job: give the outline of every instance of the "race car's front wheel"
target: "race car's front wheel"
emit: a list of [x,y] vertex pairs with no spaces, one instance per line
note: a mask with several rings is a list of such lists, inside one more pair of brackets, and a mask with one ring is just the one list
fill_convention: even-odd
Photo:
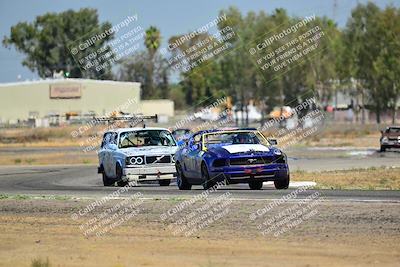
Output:
[[261,189],[263,185],[263,181],[249,181],[249,185],[250,189],[255,190],[259,190]]
[[110,186],[114,185],[114,181],[109,178],[108,177],[105,173],[104,169],[102,173],[102,175],[103,185],[106,186]]
[[118,164],[116,166],[117,185],[120,187],[124,187],[128,185],[130,183],[127,181],[125,181],[122,179],[123,173],[122,167]]
[[215,183],[212,178],[210,178],[206,165],[203,162],[201,169],[202,178],[204,182],[203,183],[203,188],[207,190],[215,185]]
[[170,179],[162,179],[164,180],[159,180],[159,185],[162,186],[169,186],[171,181]]
[[192,185],[188,183],[188,182],[185,176],[184,175],[182,168],[180,164],[181,163],[177,163],[176,165],[177,177],[177,184],[179,189],[182,190],[191,190]]
[[276,189],[288,189],[290,181],[290,177],[288,174],[286,177],[278,180],[275,180],[274,183]]

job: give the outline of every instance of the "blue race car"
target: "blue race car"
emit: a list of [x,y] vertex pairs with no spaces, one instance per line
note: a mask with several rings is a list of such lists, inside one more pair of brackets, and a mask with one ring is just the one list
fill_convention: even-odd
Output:
[[232,130],[224,131],[220,130],[202,131],[193,134],[179,150],[175,155],[175,164],[177,172],[177,183],[180,190],[190,190],[193,185],[202,185],[206,190],[219,182],[225,181],[227,184],[248,183],[251,190],[257,190],[261,189],[264,181],[274,181],[275,189],[288,189],[290,179],[289,168],[287,162],[287,156],[280,150],[272,145],[276,145],[276,140],[267,140],[260,131],[251,130]]

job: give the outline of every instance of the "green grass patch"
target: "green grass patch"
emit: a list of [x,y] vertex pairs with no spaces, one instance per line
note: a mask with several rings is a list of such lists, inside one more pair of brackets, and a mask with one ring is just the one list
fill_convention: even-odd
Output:
[[40,258],[32,260],[31,267],[51,267],[51,265],[48,258],[45,259],[47,260],[41,260],[43,259]]
[[334,189],[338,190],[347,189],[374,190],[400,190],[400,168],[382,167],[370,167],[372,168],[360,169],[354,169],[334,171],[311,172],[299,171],[294,171],[290,174],[293,181],[313,181],[317,183],[315,188],[320,189]]

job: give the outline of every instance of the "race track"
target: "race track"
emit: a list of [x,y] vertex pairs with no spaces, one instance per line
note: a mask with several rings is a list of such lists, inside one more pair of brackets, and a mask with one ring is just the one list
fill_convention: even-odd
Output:
[[[4,194],[60,195],[61,196],[69,196],[81,198],[90,197],[100,197],[111,193],[117,189],[116,187],[104,187],[95,165],[56,165],[52,166],[4,166],[0,167],[0,192]],[[399,156],[396,152],[383,155],[376,153],[368,156],[348,158],[333,157],[321,158],[299,157],[289,157],[289,165],[292,170],[302,170],[309,171],[332,170],[387,166],[400,166]],[[345,201],[387,201],[400,202],[400,191],[376,191],[354,190],[318,190],[326,200]],[[180,191],[174,183],[167,187],[161,187],[156,184],[144,184],[136,187],[132,187],[124,194],[132,194],[139,191],[143,193],[144,197],[153,198],[166,198],[185,197],[201,193],[202,187],[198,186],[194,186],[192,191]],[[294,189],[280,191],[266,185],[263,190],[257,191],[249,190],[247,185],[230,185],[223,189],[219,189],[215,196],[227,191],[231,192],[234,198],[241,199],[255,200],[260,199],[272,199],[279,198],[288,193]],[[301,198],[303,194],[299,194],[298,198]]]

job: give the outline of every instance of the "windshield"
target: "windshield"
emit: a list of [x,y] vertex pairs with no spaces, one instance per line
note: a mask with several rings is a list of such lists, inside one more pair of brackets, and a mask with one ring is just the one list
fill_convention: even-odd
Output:
[[150,146],[176,146],[175,141],[170,132],[165,130],[141,130],[139,131],[133,131],[121,132],[119,140],[119,148],[139,147]]
[[388,128],[386,131],[386,133],[393,133],[400,134],[400,128],[390,127],[392,128]]
[[204,135],[204,145],[207,147],[215,145],[219,145],[246,144],[260,144],[264,145],[269,146],[269,143],[263,138],[259,132],[219,132],[221,133],[215,132],[217,133],[208,134]]

